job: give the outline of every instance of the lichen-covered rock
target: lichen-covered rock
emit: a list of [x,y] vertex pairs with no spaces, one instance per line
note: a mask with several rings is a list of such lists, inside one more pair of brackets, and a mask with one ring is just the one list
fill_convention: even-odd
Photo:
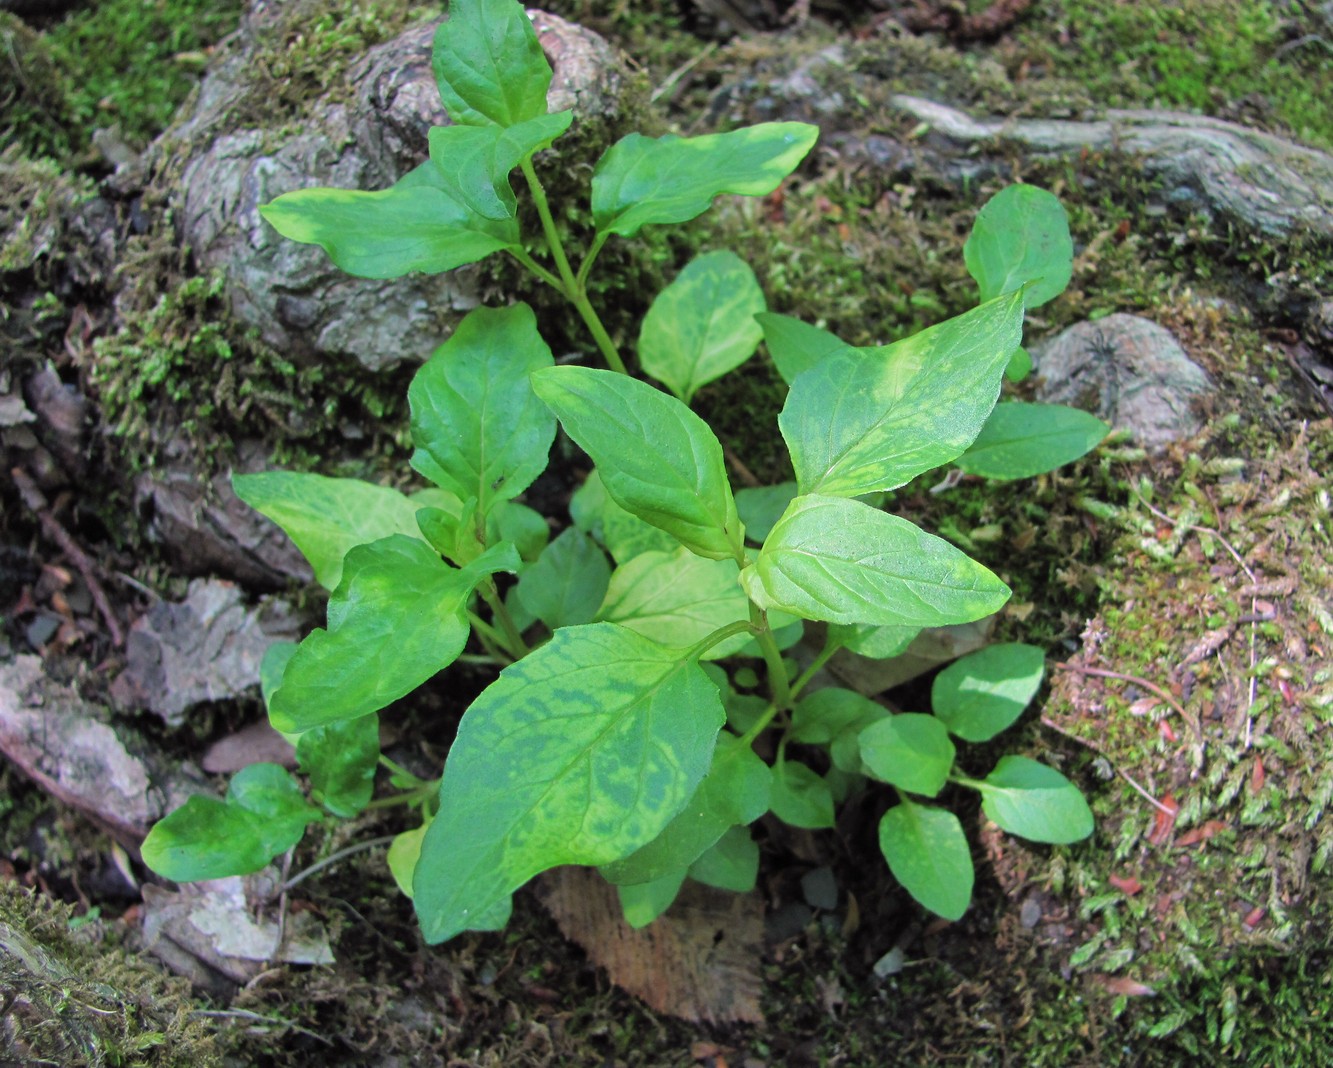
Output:
[[1172,441],[1191,436],[1201,428],[1192,403],[1211,389],[1208,374],[1192,361],[1169,331],[1152,321],[1119,312],[1097,320],[1078,323],[1051,340],[1033,346],[1032,351],[1039,379],[1039,398],[1045,402],[1067,404],[1091,411],[1120,428],[1130,431],[1136,443],[1156,450]]
[[[147,532],[179,571],[188,575],[220,575],[252,587],[276,589],[292,581],[312,582],[313,572],[297,548],[277,526],[239,500],[230,487],[230,471],[205,473],[183,448],[174,457],[169,445],[160,466],[139,476],[135,482],[135,504],[140,513],[147,517]],[[239,447],[235,470],[252,471],[270,466],[267,451],[256,442],[245,442]]]
[[83,699],[74,689],[44,677],[42,661],[37,656],[20,656],[8,663],[0,662],[0,752],[51,795],[94,819],[127,847],[136,848],[151,824],[201,788],[201,782],[190,767],[169,762],[134,743],[134,734],[122,725],[112,726],[104,708]]
[[[447,122],[430,64],[435,23],[419,25],[368,52],[350,68],[344,83],[310,105],[298,129],[228,128],[228,116],[253,73],[246,61],[273,15],[272,6],[259,1],[248,16],[239,44],[205,81],[195,111],[162,146],[199,146],[180,172],[178,214],[181,241],[192,250],[199,270],[223,270],[232,311],[242,323],[256,328],[264,342],[288,355],[350,357],[373,371],[407,360],[424,359],[465,312],[482,301],[476,269],[382,281],[352,278],[335,267],[320,248],[283,239],[259,217],[259,206],[290,190],[318,186],[371,190],[386,188],[428,157],[429,127]],[[548,99],[553,110],[574,107],[582,117],[605,115],[617,108],[622,69],[612,50],[600,37],[555,16],[530,13],[555,72]]]
[[269,646],[279,638],[295,638],[297,630],[285,604],[278,602],[254,608],[246,607],[241,589],[234,584],[216,580],[194,580],[183,603],[160,601],[133,624],[126,644],[126,668],[112,686],[113,696],[124,706],[148,708],[172,727],[183,724],[187,711],[200,703],[231,699],[258,685],[260,664]]

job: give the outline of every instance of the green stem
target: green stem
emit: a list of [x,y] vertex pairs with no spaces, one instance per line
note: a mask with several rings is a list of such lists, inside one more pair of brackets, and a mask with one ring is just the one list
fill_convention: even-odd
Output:
[[743,632],[749,631],[753,632],[753,625],[748,621],[738,621],[717,629],[690,648],[686,655],[686,660],[696,660],[706,651],[730,637]]
[[366,806],[366,810],[372,810],[388,808],[403,805],[411,806],[430,797],[439,790],[439,781],[427,783],[405,792],[372,800]]
[[511,247],[507,250],[514,259],[542,281],[564,294],[564,289],[563,281],[542,266],[523,249]]
[[776,710],[787,710],[791,704],[791,691],[780,651],[768,623],[766,613],[751,602],[750,608],[751,620],[766,665],[772,702]]
[[754,740],[769,726],[778,712],[777,705],[770,704],[752,726],[740,739],[740,744],[748,746],[753,744]]
[[597,234],[578,271],[576,281],[582,291],[586,291],[586,284],[593,264],[610,234],[606,232]]
[[617,373],[628,374],[626,367],[609,335],[587,297],[583,282],[574,274],[565,251],[543,187],[530,160],[520,161],[520,166],[527,181],[559,276],[559,289],[574,306],[589,329],[608,366]]
[[479,585],[478,590],[491,610],[493,620],[498,621],[505,640],[503,646],[517,659],[521,659],[531,651],[525,642],[498,594],[493,582],[488,580]]
[[470,610],[467,614],[472,629],[490,656],[495,659],[504,663],[511,663],[518,658],[507,650],[504,636],[494,627]]
[[427,781],[420,778],[387,756],[380,754],[378,764],[388,770],[406,784],[414,788],[430,785]]
[[830,630],[827,637],[824,646],[814,660],[791,685],[790,696],[793,701],[798,697],[800,693],[818,671],[843,647],[843,643],[835,638]]

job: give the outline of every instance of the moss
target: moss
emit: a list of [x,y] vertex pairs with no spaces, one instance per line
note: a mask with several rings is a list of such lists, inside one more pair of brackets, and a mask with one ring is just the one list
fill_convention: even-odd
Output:
[[94,128],[116,126],[120,138],[141,149],[167,122],[195,85],[207,59],[206,50],[237,25],[243,5],[234,0],[219,4],[210,0],[107,0],[79,7],[39,35],[6,15],[0,15],[0,39],[13,61],[0,76],[0,102],[7,96],[6,79],[11,78],[22,92],[12,107],[4,107],[6,129],[28,152],[86,166],[98,161],[91,144]]
[[160,1068],[216,1065],[216,1046],[194,1014],[185,982],[166,978],[161,972],[115,945],[110,935],[97,922],[75,926],[69,908],[6,880],[0,885],[0,1050],[24,1063],[87,1066],[117,1065],[129,1068]]
[[1032,76],[1045,73],[1076,81],[1103,106],[1152,106],[1194,110],[1286,132],[1318,147],[1333,147],[1333,73],[1328,62],[1327,41],[1298,23],[1303,16],[1290,7],[1259,0],[1179,0],[1171,4],[1106,3],[1093,0],[1047,0],[1019,29],[1008,48],[1007,64]]

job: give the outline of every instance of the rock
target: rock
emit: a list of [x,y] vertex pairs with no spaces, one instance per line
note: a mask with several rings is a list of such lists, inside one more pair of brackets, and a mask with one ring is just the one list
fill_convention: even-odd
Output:
[[1279,137],[1210,117],[1165,111],[1109,109],[1099,121],[1070,121],[990,117],[978,120],[952,107],[899,93],[890,102],[955,141],[969,144],[996,141],[1019,145],[1035,152],[1056,155],[1096,151],[1120,152],[1140,156],[1145,170],[1163,181],[1166,198],[1189,208],[1201,208],[1255,232],[1282,237],[1303,231],[1333,239],[1333,156]]
[[[135,480],[135,505],[145,519],[148,538],[160,543],[175,567],[187,575],[220,575],[250,587],[274,589],[292,582],[309,583],[315,577],[305,558],[278,527],[236,497],[230,485],[230,470],[206,475],[190,459],[170,456],[169,451],[161,467],[143,473]],[[240,445],[235,470],[254,471],[271,467],[267,452],[255,442]]]
[[41,658],[25,655],[0,665],[0,752],[60,802],[72,806],[91,818],[127,847],[135,851],[151,824],[203,787],[190,769],[151,755],[124,726],[111,726],[104,708],[83,700],[73,689],[44,677]]
[[234,698],[259,684],[259,667],[265,653],[274,640],[296,638],[296,629],[284,602],[271,602],[256,609],[246,609],[240,588],[228,582],[202,579],[191,582],[184,602],[159,601],[131,627],[126,646],[127,667],[112,684],[112,695],[123,708],[144,707],[156,714],[172,727],[183,725],[188,711],[200,703]]
[[291,911],[280,925],[275,913],[258,919],[252,903],[261,904],[276,899],[277,879],[275,869],[267,868],[257,874],[189,884],[174,892],[150,884],[143,887],[143,935],[145,947],[173,971],[188,978],[196,987],[224,994],[230,984],[243,983],[255,978],[270,961],[309,965],[334,963],[326,930],[312,911]]
[[[435,23],[418,26],[371,50],[349,70],[344,83],[313,104],[298,130],[226,129],[227,114],[248,90],[249,61],[277,14],[262,0],[254,5],[230,54],[206,79],[194,114],[153,151],[165,156],[193,143],[199,150],[180,171],[178,213],[182,242],[192,249],[198,268],[224,272],[231,309],[242,323],[256,328],[265,343],[291,356],[352,358],[377,371],[405,359],[424,360],[464,313],[481,302],[481,284],[476,268],[387,280],[354,279],[335,267],[320,248],[283,239],[259,217],[258,207],[285,192],[318,185],[367,190],[386,188],[428,157],[427,131],[447,121],[430,64]],[[575,107],[584,118],[616,109],[622,71],[610,47],[601,38],[556,16],[533,12],[533,20],[555,72],[548,98],[553,109]]]
[[1139,444],[1151,450],[1196,433],[1201,425],[1191,405],[1212,386],[1206,373],[1192,361],[1168,331],[1152,321],[1120,312],[1097,320],[1078,323],[1051,340],[1031,346],[1039,381],[1038,398],[1045,402],[1073,405],[1095,413],[1119,428],[1128,429]]

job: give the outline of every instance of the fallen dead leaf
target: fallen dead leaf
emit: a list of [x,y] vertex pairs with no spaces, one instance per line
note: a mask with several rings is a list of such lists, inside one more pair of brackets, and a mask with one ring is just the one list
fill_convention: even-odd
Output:
[[1126,877],[1112,874],[1108,879],[1112,886],[1129,896],[1133,896],[1142,890],[1142,884],[1138,879],[1132,876]]
[[1192,846],[1212,838],[1220,832],[1230,829],[1230,825],[1224,821],[1210,820],[1202,825],[1187,832],[1175,841],[1175,845],[1182,848]]
[[759,1003],[763,941],[763,905],[758,896],[719,891],[688,882],[671,910],[647,927],[636,931],[624,922],[616,890],[591,869],[569,867],[550,872],[539,881],[539,895],[566,937],[580,945],[596,965],[605,968],[612,981],[656,1010],[694,1022],[765,1022]]
[[1129,997],[1142,996],[1155,996],[1155,990],[1150,986],[1127,977],[1097,974],[1090,977],[1092,981],[1112,995]]
[[1179,809],[1179,805],[1170,794],[1162,798],[1160,803],[1162,807],[1154,809],[1154,826],[1148,837],[1149,842],[1154,845],[1161,845],[1169,840],[1174,828],[1176,814]]

